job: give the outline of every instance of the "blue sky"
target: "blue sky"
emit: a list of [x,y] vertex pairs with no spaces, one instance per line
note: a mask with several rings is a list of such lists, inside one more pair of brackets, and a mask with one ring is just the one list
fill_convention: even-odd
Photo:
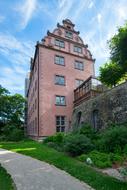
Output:
[[30,57],[34,55],[36,41],[40,41],[46,34],[48,29],[52,32],[58,22],[61,23],[63,19],[70,18],[76,25],[75,29],[80,31],[80,35],[84,41],[84,43],[89,45],[90,50],[96,60],[95,67],[96,75],[98,75],[99,70],[99,66],[106,62],[109,56],[109,52],[107,42],[116,32],[118,27],[124,24],[125,20],[127,20],[127,0],[84,0],[0,0],[0,72],[0,84],[10,90],[11,93],[19,93],[24,94],[24,79],[29,69],[29,63]]

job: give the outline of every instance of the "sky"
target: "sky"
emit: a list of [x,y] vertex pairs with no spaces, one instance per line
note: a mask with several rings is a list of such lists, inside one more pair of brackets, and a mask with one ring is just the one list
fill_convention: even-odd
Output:
[[60,0],[0,0],[0,72],[0,84],[4,87],[8,89],[12,93],[17,93],[24,94],[24,81],[27,73],[29,69],[30,58],[34,56],[36,42],[41,40],[46,34],[48,29],[51,33],[58,22],[62,24],[62,20],[67,18],[71,20],[75,25],[76,30],[80,31],[80,36],[89,47],[89,49],[96,60],[95,65],[96,77],[99,73],[99,67],[103,65],[109,58],[109,51],[108,47],[107,42],[117,31],[118,27],[123,25],[127,19],[127,0]]

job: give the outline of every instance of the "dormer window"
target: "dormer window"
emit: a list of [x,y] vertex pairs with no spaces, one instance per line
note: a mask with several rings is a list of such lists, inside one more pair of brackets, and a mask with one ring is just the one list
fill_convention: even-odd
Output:
[[71,29],[71,27],[67,25],[67,28],[70,29]]
[[65,37],[72,39],[73,37],[72,32],[68,31],[65,31]]
[[74,68],[80,70],[84,70],[84,66],[83,62],[79,61],[76,60],[74,63]]
[[74,46],[74,52],[82,53],[82,48],[78,46]]
[[63,48],[65,47],[64,43],[65,42],[61,40],[55,39],[55,45]]

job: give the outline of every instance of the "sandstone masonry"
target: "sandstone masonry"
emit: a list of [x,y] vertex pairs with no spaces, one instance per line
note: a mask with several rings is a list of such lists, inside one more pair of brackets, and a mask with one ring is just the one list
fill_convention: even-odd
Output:
[[108,90],[105,92],[96,97],[94,97],[88,100],[83,102],[79,105],[75,107],[74,108],[72,119],[72,128],[81,126],[81,124],[85,123],[89,123],[96,129],[101,129],[106,128],[106,126],[110,123],[123,123],[127,121],[127,82],[126,82],[122,84],[118,86],[117,86],[110,90]]

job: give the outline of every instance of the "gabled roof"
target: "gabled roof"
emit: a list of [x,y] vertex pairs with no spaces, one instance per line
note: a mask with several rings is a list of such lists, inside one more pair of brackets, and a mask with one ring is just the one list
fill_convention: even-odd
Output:
[[72,23],[70,19],[66,19],[62,21],[64,25],[64,23],[67,23],[71,25],[74,26],[76,25]]

